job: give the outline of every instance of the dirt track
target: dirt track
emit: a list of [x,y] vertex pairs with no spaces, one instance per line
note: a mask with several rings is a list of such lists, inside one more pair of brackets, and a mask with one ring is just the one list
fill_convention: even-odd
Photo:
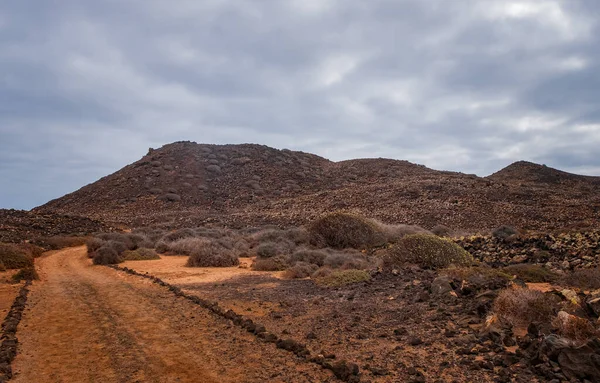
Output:
[[286,352],[259,341],[253,336],[181,298],[177,298],[167,290],[139,277],[126,275],[105,267],[92,266],[85,253],[85,246],[49,254],[37,260],[36,264],[42,280],[32,286],[28,305],[17,333],[20,343],[18,355],[14,363],[14,382],[60,383],[82,382],[207,382],[317,382],[336,381],[329,373],[305,362]]

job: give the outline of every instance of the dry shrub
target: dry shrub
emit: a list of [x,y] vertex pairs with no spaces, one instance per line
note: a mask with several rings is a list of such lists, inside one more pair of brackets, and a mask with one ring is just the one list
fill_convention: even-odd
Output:
[[22,268],[33,267],[33,258],[31,254],[26,250],[21,248],[17,245],[5,243],[0,243],[0,262],[4,265],[6,269],[18,269]]
[[19,282],[23,280],[28,281],[35,280],[39,280],[39,276],[37,272],[34,267],[27,267],[21,269],[15,274],[12,276],[12,280],[16,282]]
[[161,241],[166,242],[173,242],[179,240],[179,239],[195,237],[197,236],[197,232],[193,229],[189,228],[185,228],[183,229],[179,229],[171,232],[165,235],[161,238]]
[[402,238],[398,243],[388,250],[384,258],[384,265],[388,268],[393,268],[401,266],[405,264],[416,264],[424,268],[433,269],[446,268],[452,265],[457,266],[471,266],[474,262],[472,256],[460,246],[448,240],[433,235],[421,234],[414,234]]
[[[131,238],[130,238],[128,234],[124,233],[103,233],[96,235],[96,237],[105,241],[110,242],[114,245],[116,249],[125,248],[122,250],[118,250],[120,254],[124,250],[133,250],[137,247]],[[115,243],[118,243],[122,245],[116,245]]]
[[493,306],[493,311],[502,319],[516,326],[527,326],[533,322],[538,322],[549,323],[554,313],[554,308],[557,303],[557,297],[551,296],[538,291],[525,288],[511,288],[502,291],[496,299]]
[[21,243],[17,244],[17,246],[30,256],[34,258],[40,257],[45,251],[45,249],[41,247],[31,243]]
[[[196,241],[192,249],[189,253],[190,257],[185,265],[189,267],[230,267],[239,265],[239,259],[235,253],[216,242],[204,239],[193,239]],[[192,240],[190,239],[184,239],[183,241]]]
[[432,233],[440,237],[451,237],[453,230],[447,226],[443,225],[440,224],[433,227],[431,230]]
[[262,258],[256,259],[252,266],[253,269],[259,271],[281,271],[285,270],[290,266],[288,257],[282,255],[278,255],[270,258]]
[[503,239],[503,240],[518,234],[518,232],[514,227],[506,225],[502,225],[492,231],[492,236],[495,238]]
[[526,282],[531,283],[549,283],[554,282],[558,279],[558,275],[551,270],[545,267],[539,265],[529,264],[515,264],[503,268],[504,272],[511,275],[516,275],[520,279]]
[[331,247],[340,249],[347,248],[364,248],[374,246],[381,244],[382,234],[379,230],[378,226],[372,221],[360,216],[352,214],[340,212],[336,212],[324,216],[312,222],[308,227],[308,231],[311,244],[321,247]]
[[494,290],[504,288],[507,286],[512,279],[512,276],[499,269],[492,268],[487,266],[474,266],[472,267],[453,267],[446,269],[441,272],[442,275],[446,275],[456,281],[465,281],[476,290]]
[[297,262],[291,267],[285,271],[284,276],[285,278],[294,279],[298,279],[310,277],[318,268],[318,266],[314,264],[303,262]]
[[578,269],[570,273],[566,274],[561,282],[568,286],[581,288],[584,289],[600,289],[600,268],[593,268],[589,269]]
[[59,250],[64,248],[71,247],[83,246],[92,237],[86,236],[53,236],[49,237],[42,237],[38,238],[33,242],[37,245],[50,250]]
[[87,251],[89,256],[93,257],[93,253],[99,249],[101,247],[102,247],[105,242],[105,241],[99,238],[94,237],[92,238],[91,238],[86,241]]
[[124,252],[122,258],[124,261],[143,260],[155,260],[160,258],[154,249],[146,248],[139,248],[135,250],[129,250]]
[[564,337],[576,342],[583,343],[592,338],[598,336],[598,332],[589,320],[560,311],[557,316],[552,322],[552,325],[557,329],[558,333]]
[[257,256],[261,258],[268,258],[273,257],[277,255],[288,255],[293,252],[295,247],[294,243],[288,240],[282,240],[278,242],[269,242],[259,245],[256,251]]
[[379,229],[383,236],[383,241],[390,243],[395,243],[404,237],[408,235],[417,234],[432,234],[429,231],[419,226],[413,225],[395,224],[385,224],[377,221],[373,221]]
[[345,286],[351,284],[363,282],[367,281],[371,279],[371,275],[367,271],[363,270],[341,270],[337,271],[333,271],[327,275],[313,277],[316,283],[321,286],[332,287],[338,287]]
[[291,259],[291,263],[294,264],[300,262],[317,265],[318,266],[323,266],[328,255],[327,253],[321,250],[300,249],[292,254]]
[[116,264],[121,262],[121,257],[120,259],[119,254],[115,249],[115,248],[107,244],[101,247],[96,251],[94,253],[93,260],[93,264],[98,265],[103,265]]

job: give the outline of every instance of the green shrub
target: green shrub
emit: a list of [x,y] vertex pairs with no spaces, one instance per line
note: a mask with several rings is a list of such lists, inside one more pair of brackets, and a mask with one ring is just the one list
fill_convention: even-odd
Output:
[[362,270],[342,270],[338,271],[334,271],[324,276],[319,276],[315,278],[315,283],[321,286],[332,287],[339,287],[355,283],[364,282],[370,280],[371,278],[370,274],[366,271]]
[[526,326],[533,322],[538,322],[549,323],[554,313],[557,303],[558,298],[538,291],[525,288],[509,288],[501,292],[494,302],[493,311],[502,319],[516,326]]
[[558,275],[551,270],[545,267],[539,265],[527,264],[515,264],[503,268],[503,272],[512,275],[516,275],[517,277],[525,282],[531,283],[535,283],[554,282],[558,279]]
[[384,258],[384,265],[388,268],[392,268],[401,266],[405,264],[416,264],[421,267],[429,269],[436,269],[448,267],[452,265],[457,266],[468,266],[472,265],[474,261],[471,255],[460,246],[448,240],[433,235],[419,234],[414,234],[402,238],[398,243],[388,250]]
[[285,270],[290,266],[288,257],[282,255],[278,255],[270,258],[260,258],[256,259],[252,266],[253,269],[257,271],[281,271]]
[[12,277],[13,281],[18,282],[22,281],[23,280],[27,281],[30,280],[39,280],[39,276],[37,272],[34,267],[27,267],[21,269],[15,274]]
[[186,264],[189,267],[229,267],[239,265],[239,259],[234,252],[213,241],[202,239],[203,243],[200,247],[199,243],[196,243],[194,249],[190,252],[190,256]]
[[324,216],[311,223],[308,227],[308,231],[311,244],[322,247],[331,247],[340,249],[347,248],[365,248],[381,244],[382,234],[375,223],[363,217],[352,214],[340,212],[336,212]]
[[29,252],[21,248],[17,245],[5,243],[0,243],[0,262],[3,263],[6,269],[17,269],[29,267],[33,267],[33,258]]
[[155,260],[160,258],[154,249],[144,248],[139,248],[135,250],[129,250],[124,252],[122,258],[124,261],[143,260]]

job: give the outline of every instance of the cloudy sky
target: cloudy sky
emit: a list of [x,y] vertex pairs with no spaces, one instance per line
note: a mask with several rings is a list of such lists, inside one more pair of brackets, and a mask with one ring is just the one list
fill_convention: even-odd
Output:
[[208,143],[255,143],[310,152],[335,160],[365,157],[385,157],[410,160],[434,168],[487,175],[516,160],[524,159],[583,174],[600,175],[600,2],[593,0],[426,0],[201,0],[25,0],[0,2],[0,207],[31,208],[76,189],[139,159],[149,148],[180,140]]

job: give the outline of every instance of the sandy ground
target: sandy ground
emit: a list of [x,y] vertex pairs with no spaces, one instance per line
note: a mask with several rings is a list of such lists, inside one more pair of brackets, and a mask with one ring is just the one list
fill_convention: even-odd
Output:
[[[127,275],[102,266],[92,266],[85,253],[85,247],[78,247],[43,256],[35,262],[42,280],[32,286],[27,307],[17,333],[19,340],[19,353],[14,363],[14,382],[28,383],[139,382],[320,382],[336,381],[330,373],[305,362],[271,344],[262,343],[253,336],[201,308],[142,278]],[[185,262],[180,256],[166,262]],[[177,278],[188,278],[182,270]],[[142,268],[144,262],[137,262]]]
[[9,271],[0,272],[0,321],[3,320],[9,311],[17,294],[23,283],[14,283],[11,278],[18,270],[7,270]]

